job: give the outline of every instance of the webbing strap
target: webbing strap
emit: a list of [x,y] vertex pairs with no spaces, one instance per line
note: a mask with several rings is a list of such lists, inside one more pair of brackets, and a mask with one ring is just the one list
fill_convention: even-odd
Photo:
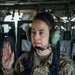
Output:
[[60,56],[60,44],[59,41],[55,47],[53,47],[53,58],[52,63],[52,67],[51,72],[52,70],[52,75],[59,75],[59,68]]

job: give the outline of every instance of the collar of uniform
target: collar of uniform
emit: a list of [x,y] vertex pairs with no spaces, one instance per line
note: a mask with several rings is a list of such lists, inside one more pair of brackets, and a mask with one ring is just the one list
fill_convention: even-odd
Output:
[[53,52],[51,50],[51,52],[47,58],[41,62],[41,65],[48,65],[46,64],[50,65],[52,62]]
[[52,50],[49,56],[48,61],[45,63],[48,63],[50,66],[52,63],[53,53]]
[[34,53],[34,57],[33,62],[35,66],[38,66],[40,63],[40,61],[35,51]]
[[35,51],[34,54],[33,65],[34,69],[36,67],[38,67],[48,64],[46,63],[51,64],[52,62],[53,52],[51,51],[50,55],[48,56],[49,57],[44,60],[40,62],[40,61],[37,54],[36,53]]

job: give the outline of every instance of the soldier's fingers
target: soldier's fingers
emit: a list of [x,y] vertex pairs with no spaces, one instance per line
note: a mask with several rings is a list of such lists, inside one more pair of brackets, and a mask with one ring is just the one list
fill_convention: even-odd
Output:
[[9,43],[8,46],[8,51],[10,55],[12,53],[11,49],[11,45]]
[[4,46],[4,47],[8,52],[8,45],[7,42]]
[[2,65],[4,66],[5,65],[7,61],[7,57],[5,56],[3,56],[2,59]]
[[11,52],[10,44],[8,43],[6,43],[5,46],[5,50],[7,54],[7,56],[10,56]]
[[7,56],[7,51],[5,47],[2,49],[2,54],[3,56]]
[[14,53],[11,53],[10,57],[6,63],[5,64],[6,68],[9,69],[10,69],[14,61]]
[[2,55],[5,56],[6,55],[5,50],[3,47],[2,51]]
[[9,45],[6,45],[3,49],[3,53],[2,51],[3,54],[1,55],[5,56],[8,60],[9,59],[10,55],[8,51],[8,47],[7,46]]
[[13,52],[10,57],[10,60],[12,64],[14,61],[14,52]]

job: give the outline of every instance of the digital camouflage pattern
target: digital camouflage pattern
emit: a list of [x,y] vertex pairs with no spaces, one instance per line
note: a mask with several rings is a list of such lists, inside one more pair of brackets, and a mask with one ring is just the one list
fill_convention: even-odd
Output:
[[[34,57],[32,63],[33,63],[33,66],[32,66],[32,72],[31,75],[48,75],[50,69],[49,68],[52,62],[53,53],[51,52],[51,54],[46,59],[40,62],[39,58],[38,57],[37,54],[34,52]],[[70,58],[69,56],[64,53],[60,53],[60,71],[59,71],[59,75],[75,75],[75,72],[74,71],[75,71],[75,69],[74,69],[74,64],[73,61]],[[17,74],[16,75],[21,75],[22,72],[24,71],[24,67],[22,63],[24,58],[26,59],[28,57],[29,53],[26,52],[26,53],[24,53],[23,55],[21,55],[21,57],[20,56],[15,65],[15,70]],[[11,75],[13,75],[12,73]],[[3,74],[6,75],[6,74]],[[13,73],[13,72],[12,72]],[[8,74],[7,74],[8,75]],[[14,74],[15,75],[15,74]]]
[[[47,57],[49,58],[47,58],[41,62],[40,61],[36,53],[34,53],[33,66],[32,71],[32,75],[48,75],[50,69],[49,68],[50,64],[51,66],[53,54],[51,51],[51,54]],[[59,74],[62,75],[75,75],[74,70],[74,66],[73,62],[70,58],[69,56],[64,53],[60,53],[60,70]],[[18,60],[16,64],[16,67],[15,68],[17,72],[18,72],[18,69],[16,69],[18,67],[17,64],[20,65],[20,69],[21,73],[24,69],[24,68],[21,63],[23,58],[27,58],[28,54],[26,53],[22,55]]]

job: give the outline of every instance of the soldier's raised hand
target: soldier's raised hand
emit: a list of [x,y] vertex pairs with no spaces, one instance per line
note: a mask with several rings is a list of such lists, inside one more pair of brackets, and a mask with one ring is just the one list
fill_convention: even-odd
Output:
[[4,44],[4,46],[2,50],[2,65],[4,69],[10,69],[11,68],[14,61],[14,53],[12,53],[11,47],[9,43],[5,43],[7,44]]

